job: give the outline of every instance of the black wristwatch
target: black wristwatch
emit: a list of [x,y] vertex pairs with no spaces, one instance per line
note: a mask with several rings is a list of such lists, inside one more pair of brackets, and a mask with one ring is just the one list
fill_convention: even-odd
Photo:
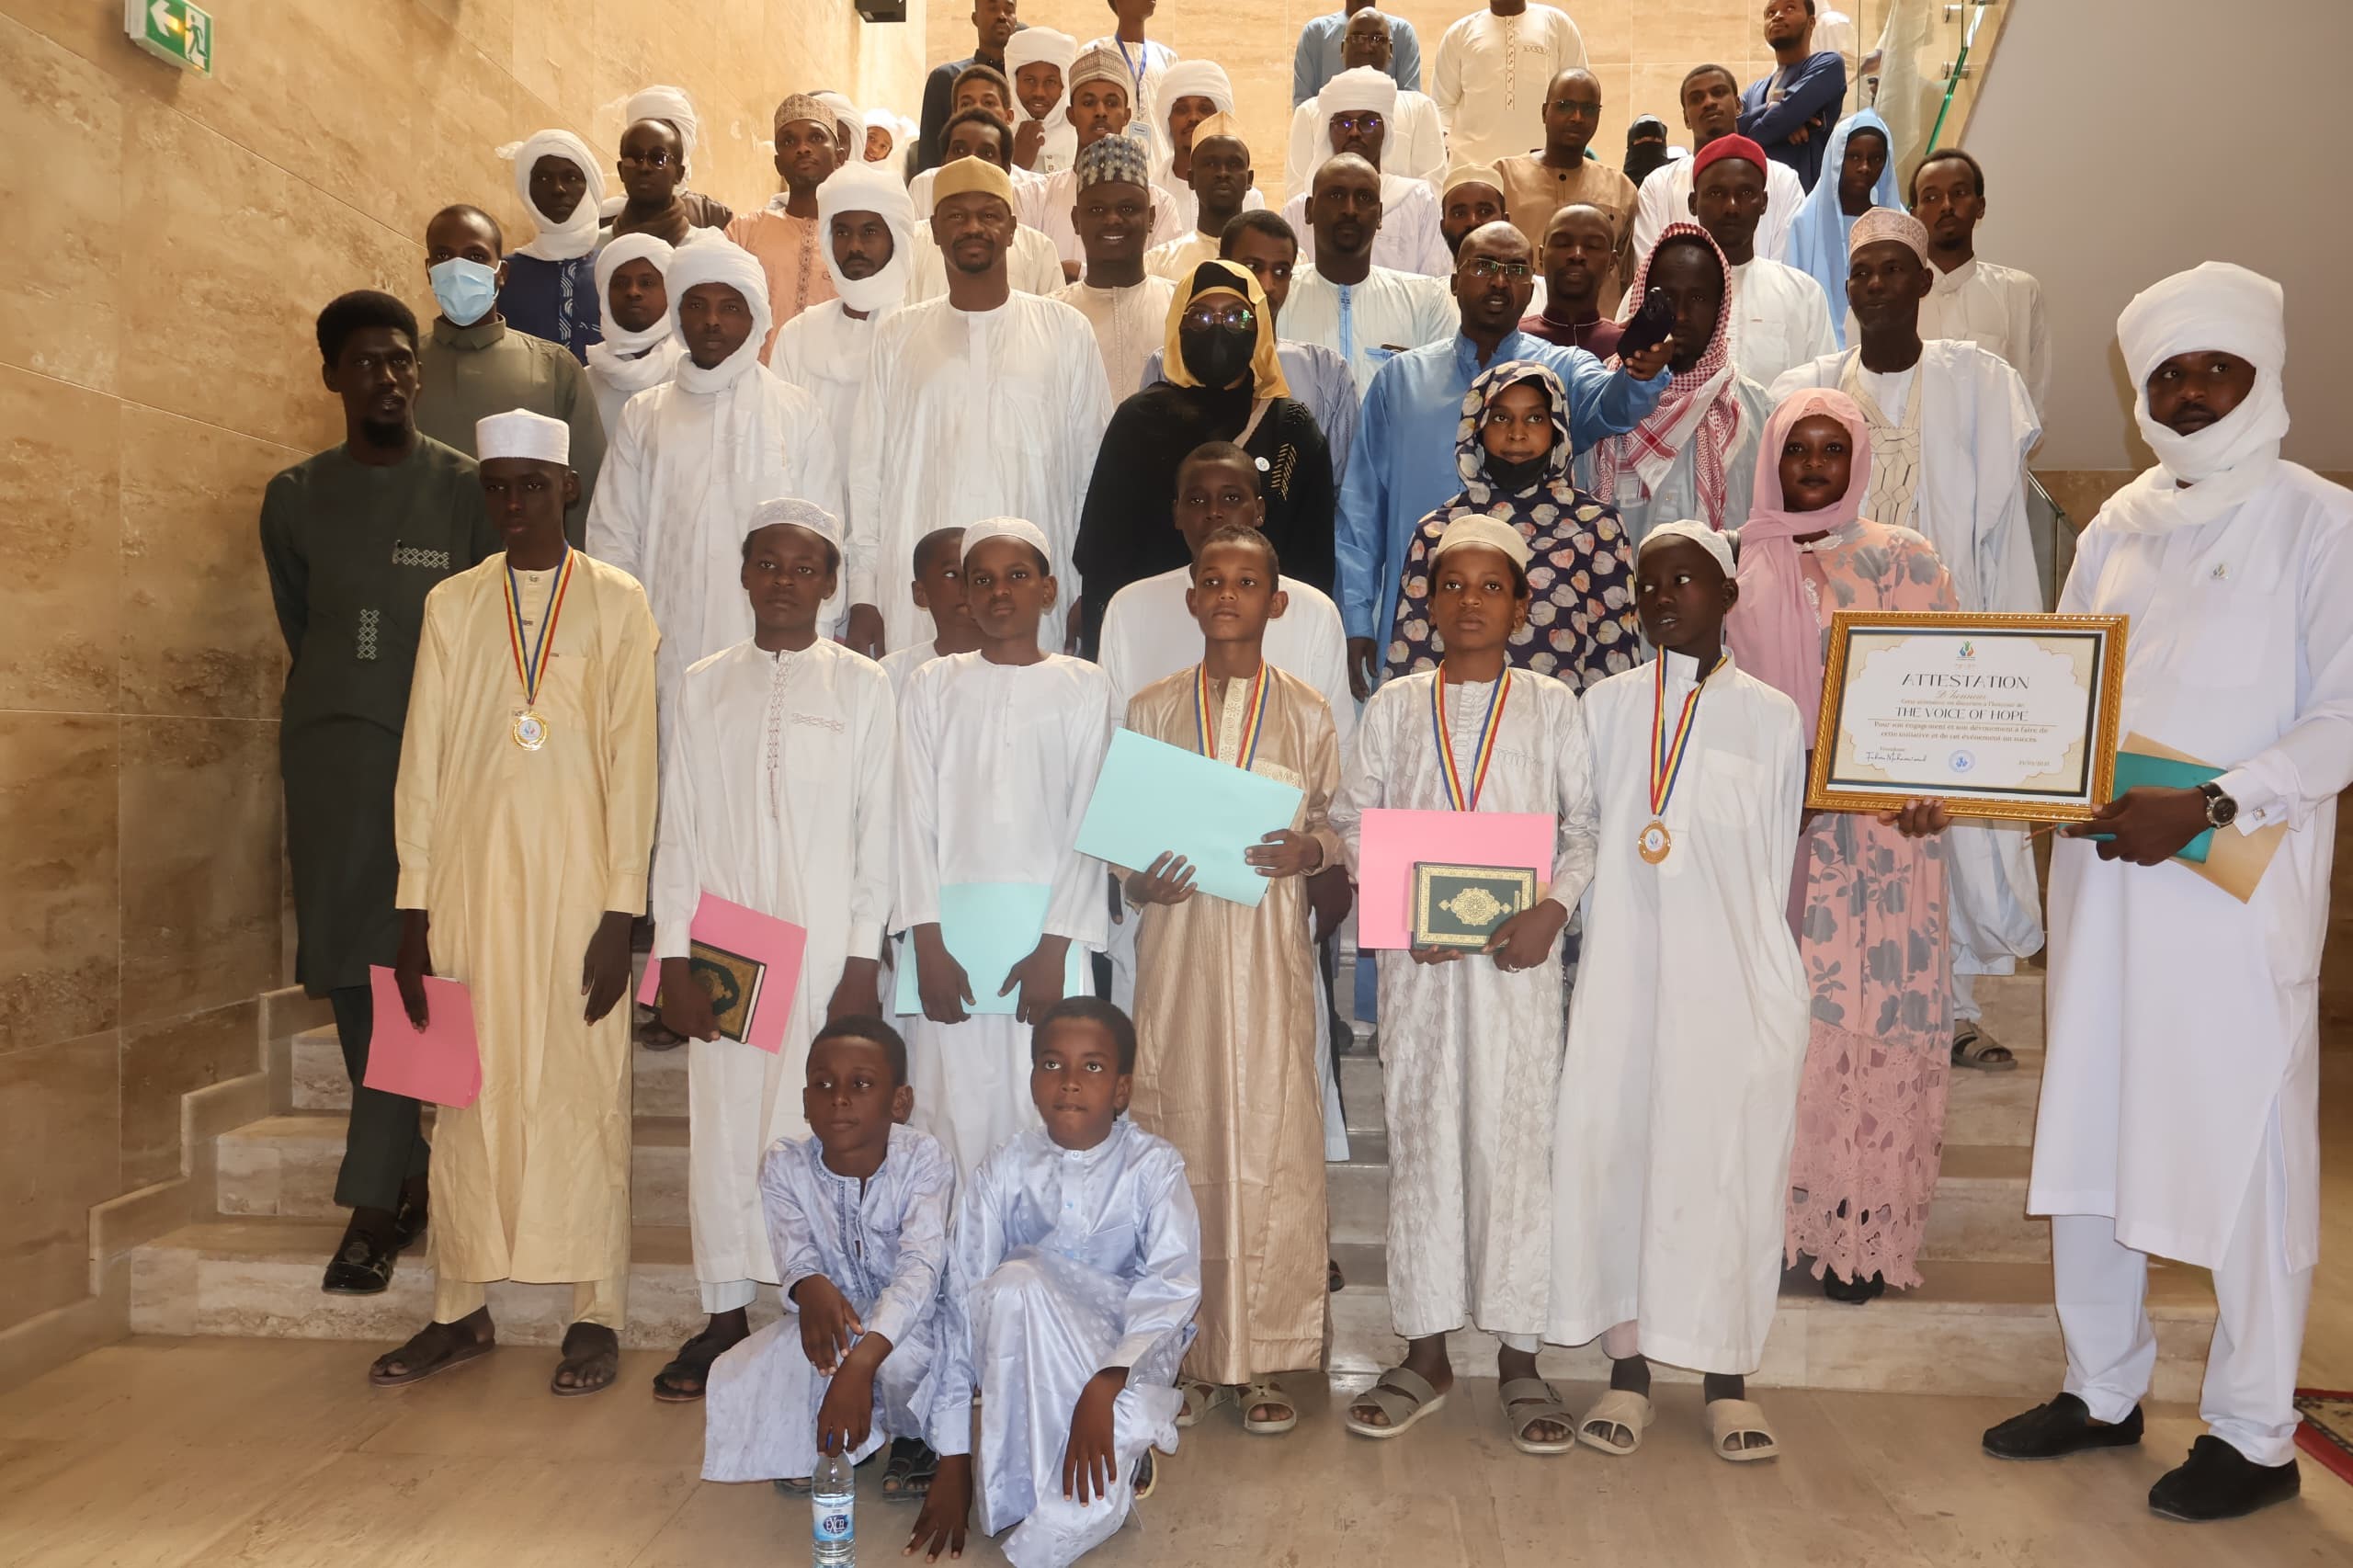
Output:
[[2205,800],[2206,820],[2211,827],[2218,829],[2231,825],[2235,819],[2238,810],[2238,803],[2215,782],[2210,781],[2199,787]]

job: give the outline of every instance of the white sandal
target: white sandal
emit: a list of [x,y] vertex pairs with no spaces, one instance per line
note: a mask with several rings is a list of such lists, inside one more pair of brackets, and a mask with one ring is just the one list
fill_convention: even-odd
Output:
[[1376,1440],[1397,1437],[1445,1405],[1448,1395],[1409,1369],[1401,1366],[1383,1372],[1373,1386],[1349,1402],[1350,1412],[1358,1404],[1370,1404],[1381,1412],[1390,1425],[1378,1426],[1360,1421],[1351,1414],[1344,1417],[1344,1426],[1352,1433]]
[[[1574,1418],[1554,1389],[1541,1378],[1508,1380],[1500,1386],[1499,1394],[1512,1443],[1520,1452],[1540,1456],[1570,1453],[1576,1442]],[[1550,1423],[1566,1429],[1569,1435],[1558,1439],[1535,1439],[1527,1436],[1529,1428],[1540,1423]]]
[[[1724,1399],[1709,1402],[1706,1407],[1715,1454],[1729,1462],[1747,1462],[1777,1458],[1781,1449],[1760,1405],[1745,1399]],[[1727,1445],[1731,1438],[1760,1435],[1768,1440],[1763,1446]]]
[[1198,1380],[1185,1381],[1180,1390],[1183,1405],[1173,1424],[1180,1429],[1191,1428],[1212,1411],[1232,1400],[1234,1390],[1226,1386]]
[[[1641,1445],[1643,1434],[1654,1418],[1654,1408],[1647,1396],[1627,1391],[1611,1389],[1589,1409],[1578,1428],[1577,1440],[1618,1458],[1631,1455]],[[1621,1443],[1611,1437],[1613,1427],[1631,1433],[1631,1438]]]
[[[1297,1426],[1299,1418],[1297,1407],[1290,1396],[1270,1379],[1251,1380],[1238,1399],[1244,1431],[1251,1435],[1274,1436],[1287,1434]],[[1263,1405],[1281,1408],[1289,1414],[1270,1420],[1255,1420],[1250,1412]]]

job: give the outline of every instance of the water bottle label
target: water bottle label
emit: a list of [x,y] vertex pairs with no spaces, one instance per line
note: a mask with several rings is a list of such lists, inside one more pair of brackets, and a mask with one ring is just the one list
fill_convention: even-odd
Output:
[[814,1517],[814,1538],[821,1542],[847,1541],[853,1538],[853,1509],[849,1505],[820,1510]]

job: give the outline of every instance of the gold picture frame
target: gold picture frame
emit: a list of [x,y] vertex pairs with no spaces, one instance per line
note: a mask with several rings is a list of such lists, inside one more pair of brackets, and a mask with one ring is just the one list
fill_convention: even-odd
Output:
[[2112,794],[2118,744],[2128,618],[2120,616],[1874,611],[1836,611],[1828,635],[1823,695],[1804,800],[1808,810],[1878,812],[1914,798],[1938,798],[1955,817],[2040,823],[2087,821]]

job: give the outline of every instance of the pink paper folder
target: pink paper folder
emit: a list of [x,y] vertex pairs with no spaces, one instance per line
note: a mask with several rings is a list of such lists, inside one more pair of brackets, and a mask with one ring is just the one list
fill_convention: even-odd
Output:
[[371,965],[369,970],[374,1024],[363,1086],[448,1107],[470,1107],[480,1094],[482,1076],[474,1017],[469,992],[463,983],[428,976],[424,980],[429,1024],[422,1033],[410,1021],[391,968]]
[[1410,904],[1414,865],[1418,862],[1533,869],[1540,886],[1552,878],[1557,819],[1549,814],[1375,809],[1365,812],[1360,829],[1358,869],[1358,942],[1362,948],[1400,949],[1410,947]]
[[[732,1008],[722,997],[714,999],[723,1034],[772,1053],[780,1051],[801,978],[807,931],[792,923],[761,914],[704,892],[688,930],[696,962],[712,964],[723,971],[738,1002]],[[648,961],[637,1000],[643,1006],[654,1006],[660,987],[660,963]],[[747,999],[748,1017],[733,1027]]]

